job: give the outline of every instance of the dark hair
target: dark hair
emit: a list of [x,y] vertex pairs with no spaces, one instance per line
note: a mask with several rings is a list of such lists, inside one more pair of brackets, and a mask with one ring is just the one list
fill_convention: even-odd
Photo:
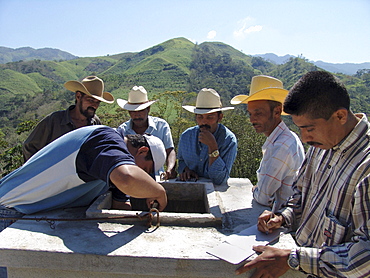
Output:
[[296,82],[290,90],[286,98],[283,106],[286,113],[293,115],[306,115],[314,119],[321,118],[328,120],[334,112],[341,108],[344,108],[350,111],[350,99],[346,88],[336,76],[324,71],[313,71],[307,73]]
[[277,101],[269,100],[268,99],[268,103],[270,108],[271,114],[275,108],[283,105],[282,104],[282,103]]
[[145,146],[149,148],[149,151],[146,157],[144,158],[147,160],[151,160],[153,161],[152,153],[151,152],[150,147],[146,139],[143,135],[139,134],[127,134],[125,136],[133,147],[135,148],[139,148],[143,146]]
[[[86,95],[86,94],[80,91],[77,91],[74,93],[78,94],[76,93],[80,93],[82,98]],[[75,97],[75,104],[77,104],[77,100]]]

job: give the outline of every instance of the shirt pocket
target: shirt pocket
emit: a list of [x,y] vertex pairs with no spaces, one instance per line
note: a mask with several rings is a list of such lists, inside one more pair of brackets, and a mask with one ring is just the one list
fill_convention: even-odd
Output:
[[346,239],[349,233],[348,234],[349,228],[349,226],[345,225],[342,224],[331,212],[327,212],[325,217],[324,218],[322,234],[323,241],[323,245],[331,246],[343,243]]

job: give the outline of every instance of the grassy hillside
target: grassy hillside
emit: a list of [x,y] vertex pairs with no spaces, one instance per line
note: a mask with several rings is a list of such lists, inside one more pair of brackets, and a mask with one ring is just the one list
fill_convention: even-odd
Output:
[[[273,64],[258,57],[249,56],[234,48],[221,42],[207,42],[197,45],[184,38],[175,38],[136,53],[123,53],[110,56],[78,58],[64,61],[45,61],[39,60],[14,62],[0,65],[0,92],[2,96],[0,100],[0,115],[3,120],[0,124],[0,128],[15,127],[23,121],[40,119],[56,109],[61,109],[73,102],[73,93],[67,91],[62,85],[69,80],[80,80],[87,75],[97,75],[105,81],[105,90],[112,93],[115,97],[127,99],[128,91],[135,85],[143,85],[149,93],[149,98],[165,92],[183,91],[187,93],[196,92],[205,87],[216,89],[221,94],[223,105],[228,105],[230,99],[237,94],[248,94],[251,78],[258,74],[266,74],[279,78],[284,82],[284,86],[289,89],[305,72],[320,69],[303,58],[292,58],[282,65]],[[345,83],[349,89],[355,111],[370,112],[369,101],[369,83],[361,76],[354,76],[338,75]],[[118,108],[117,104],[110,105],[102,104],[99,111],[102,115],[106,113],[115,114]],[[195,103],[195,94],[182,99],[187,103]],[[364,72],[364,76],[369,73]]]
[[[176,147],[180,134],[188,127],[194,125],[194,115],[185,111],[181,106],[185,104],[195,104],[197,92],[204,87],[215,89],[220,95],[224,106],[229,106],[231,98],[238,94],[248,94],[251,80],[254,75],[263,74],[274,76],[282,80],[287,90],[306,72],[321,69],[302,58],[292,58],[282,65],[273,64],[259,57],[252,57],[221,42],[208,42],[197,45],[184,38],[174,38],[137,53],[125,53],[109,56],[79,58],[63,61],[46,61],[38,60],[14,62],[0,65],[0,167],[4,173],[22,164],[21,145],[37,122],[49,113],[66,108],[74,102],[74,93],[66,90],[63,85],[67,80],[79,80],[89,75],[97,75],[105,81],[105,91],[111,92],[117,98],[127,99],[129,90],[135,85],[142,85],[147,89],[150,99],[160,99],[151,108],[151,115],[162,117],[169,122]],[[253,181],[261,154],[260,150],[264,140],[263,136],[254,132],[249,122],[243,106],[237,106],[235,110],[226,112],[223,121],[237,136],[239,144],[237,161],[232,171],[232,177],[248,177]],[[352,102],[352,111],[370,113],[370,71],[364,70],[354,76],[336,74],[347,86]],[[97,113],[104,124],[115,127],[128,119],[129,115],[115,103],[111,104],[101,103]],[[292,123],[286,118],[288,124]]]

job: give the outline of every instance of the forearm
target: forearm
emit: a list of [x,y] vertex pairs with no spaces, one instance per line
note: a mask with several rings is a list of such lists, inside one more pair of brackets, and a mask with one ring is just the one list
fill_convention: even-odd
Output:
[[110,179],[113,184],[121,191],[127,194],[136,198],[163,198],[165,195],[165,189],[144,171],[136,165],[120,165],[113,170],[110,175]]
[[314,274],[321,277],[369,277],[370,273],[370,267],[369,263],[370,257],[370,242],[366,241],[360,241],[355,243],[351,242],[343,245],[331,246],[326,246],[322,248],[299,248],[300,266],[305,272]]
[[171,170],[175,168],[176,164],[176,154],[174,149],[172,148],[173,149],[168,149],[167,152],[167,159],[166,164],[167,166],[167,170]]
[[212,181],[213,184],[218,185],[226,183],[229,177],[229,170],[226,166],[224,162],[221,157],[218,157],[211,166],[208,167],[208,176]]

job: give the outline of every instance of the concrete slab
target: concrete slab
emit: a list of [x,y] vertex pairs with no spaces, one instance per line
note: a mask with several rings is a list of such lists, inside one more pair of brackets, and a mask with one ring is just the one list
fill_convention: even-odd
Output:
[[[229,184],[224,186],[215,187],[223,218],[223,224],[219,227],[198,227],[190,226],[162,225],[156,229],[147,229],[145,221],[132,223],[123,222],[93,221],[78,221],[74,222],[60,221],[55,222],[53,230],[45,220],[40,222],[20,220],[0,233],[0,265],[8,267],[8,277],[116,277],[124,275],[132,277],[235,277],[234,270],[239,267],[218,259],[206,253],[208,249],[221,243],[224,237],[232,233],[236,233],[256,223],[258,216],[265,208],[254,202],[251,197],[251,185],[248,179],[230,179]],[[34,215],[38,217],[69,218],[77,219],[85,218],[86,207],[53,211]],[[290,235],[283,235],[275,245],[286,249],[294,246],[294,242]],[[283,277],[306,277],[303,273],[289,270]],[[251,271],[242,277],[250,277]]]

